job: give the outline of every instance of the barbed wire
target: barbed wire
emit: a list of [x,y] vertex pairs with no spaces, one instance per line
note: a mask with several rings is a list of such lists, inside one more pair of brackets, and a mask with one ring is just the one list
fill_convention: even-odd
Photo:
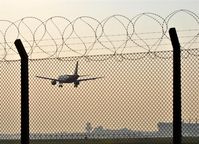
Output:
[[139,14],[131,18],[129,18],[123,15],[113,15],[102,20],[101,21],[89,16],[82,16],[77,18],[72,21],[62,16],[55,16],[45,20],[34,17],[25,17],[14,22],[7,20],[0,20],[0,61],[13,60],[19,60],[18,54],[14,45],[14,41],[17,39],[21,39],[28,53],[30,59],[47,58],[56,58],[61,59],[62,57],[66,57],[89,58],[89,60],[99,60],[97,59],[93,59],[89,56],[96,55],[107,54],[111,57],[116,56],[120,56],[120,59],[128,59],[133,60],[143,58],[143,57],[132,58],[126,57],[125,53],[145,53],[144,56],[153,54],[152,55],[159,58],[172,58],[170,57],[165,57],[158,51],[163,51],[172,50],[168,33],[169,27],[176,27],[181,41],[181,46],[182,50],[186,50],[189,55],[198,56],[199,54],[198,50],[199,22],[199,16],[195,13],[189,10],[181,9],[173,12],[164,18],[158,14],[149,12]]

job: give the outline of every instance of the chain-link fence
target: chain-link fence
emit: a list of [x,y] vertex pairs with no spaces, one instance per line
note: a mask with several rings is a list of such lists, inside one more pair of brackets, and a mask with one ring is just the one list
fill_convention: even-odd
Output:
[[[29,61],[29,81],[30,85],[29,89],[30,99],[30,136],[31,142],[56,143],[80,143],[84,142],[95,143],[159,143],[166,142],[171,143],[172,137],[173,92],[173,66],[172,51],[164,51],[160,52],[123,54],[114,56],[110,55],[89,56],[82,58],[75,57],[32,60]],[[10,144],[19,142],[20,136],[20,61],[6,61],[0,63],[1,67],[1,95],[0,102],[1,114],[0,143]],[[199,131],[198,122],[199,103],[198,94],[198,79],[199,81],[198,73],[199,69],[198,64],[199,60],[197,55],[198,49],[182,50],[182,121],[182,128],[183,142],[190,143],[198,142]],[[63,87],[59,87],[60,83],[52,84],[53,79],[57,79],[61,75],[74,73],[77,61],[79,62],[78,69],[78,74],[83,75],[83,79],[95,77],[104,77],[99,79],[88,81],[82,81],[76,88],[74,84],[63,84]],[[45,79],[41,79],[35,76],[51,78],[51,80]]]

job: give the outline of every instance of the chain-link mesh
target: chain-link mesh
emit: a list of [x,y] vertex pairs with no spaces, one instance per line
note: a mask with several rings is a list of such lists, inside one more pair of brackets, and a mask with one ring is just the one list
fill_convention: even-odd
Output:
[[[199,142],[198,139],[194,139],[194,138],[199,136],[199,126],[198,122],[199,106],[198,107],[199,101],[198,97],[199,91],[198,85],[199,79],[199,75],[198,77],[199,71],[199,66],[198,68],[199,61],[198,57],[190,56],[187,57],[182,59],[182,104],[182,121],[183,119],[182,128],[182,135],[185,137],[189,137],[189,139],[185,139],[186,143],[188,143],[191,141],[197,143]],[[194,52],[198,52],[198,49],[194,49],[196,50],[191,50]]]
[[20,134],[20,103],[21,105],[20,96],[20,87],[21,89],[20,83],[21,85],[20,76],[20,66],[21,66],[19,61],[8,61],[4,62],[0,62],[1,70],[0,68],[1,74],[0,79],[1,83],[0,90],[0,136],[0,143],[3,143],[1,142],[2,140],[5,144],[4,140],[13,139],[19,139],[20,137],[19,132]]
[[[106,59],[109,55],[90,56],[90,57],[78,59],[79,63],[78,72],[79,75],[86,75],[82,78],[99,77],[103,78],[91,81],[80,82],[76,89],[73,84],[63,84],[63,87],[51,84],[51,80],[40,79],[35,76],[47,77],[56,79],[60,75],[74,73],[77,57],[56,59],[51,59],[33,60],[29,61],[29,79],[30,85],[29,89],[30,99],[30,137],[31,141],[46,143],[97,143],[163,143],[171,143],[172,139],[172,115],[173,70],[172,58],[167,58],[172,56],[172,51],[166,51],[164,52],[156,52],[160,57],[154,55],[154,53],[142,53],[122,54],[123,58],[117,55],[102,61],[92,61],[88,58],[97,59]],[[1,114],[0,143],[10,144],[11,142],[15,143],[19,142],[20,134],[20,61],[1,62],[1,96],[0,100],[1,106]],[[182,116],[183,122],[182,124],[183,142],[190,143],[198,142],[199,131],[197,122],[198,116],[198,92],[198,70],[198,57],[189,54],[196,50],[187,50],[182,52]],[[137,57],[143,57],[138,60]]]

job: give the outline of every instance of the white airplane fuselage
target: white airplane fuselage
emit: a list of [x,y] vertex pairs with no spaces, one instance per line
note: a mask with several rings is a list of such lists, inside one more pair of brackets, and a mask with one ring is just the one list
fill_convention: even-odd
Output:
[[78,75],[62,75],[58,77],[59,83],[72,83],[76,82],[79,77]]

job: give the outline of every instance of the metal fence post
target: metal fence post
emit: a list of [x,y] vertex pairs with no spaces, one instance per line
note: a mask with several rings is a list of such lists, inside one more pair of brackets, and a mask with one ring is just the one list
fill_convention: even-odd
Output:
[[21,144],[29,144],[29,90],[28,73],[28,56],[22,43],[20,39],[18,39],[15,41],[15,45],[21,58]]
[[180,44],[178,38],[177,33],[175,28],[171,28],[169,31],[170,36],[172,45],[173,47],[173,144],[181,144],[182,142],[182,130],[181,125],[182,127],[181,116],[181,55]]

